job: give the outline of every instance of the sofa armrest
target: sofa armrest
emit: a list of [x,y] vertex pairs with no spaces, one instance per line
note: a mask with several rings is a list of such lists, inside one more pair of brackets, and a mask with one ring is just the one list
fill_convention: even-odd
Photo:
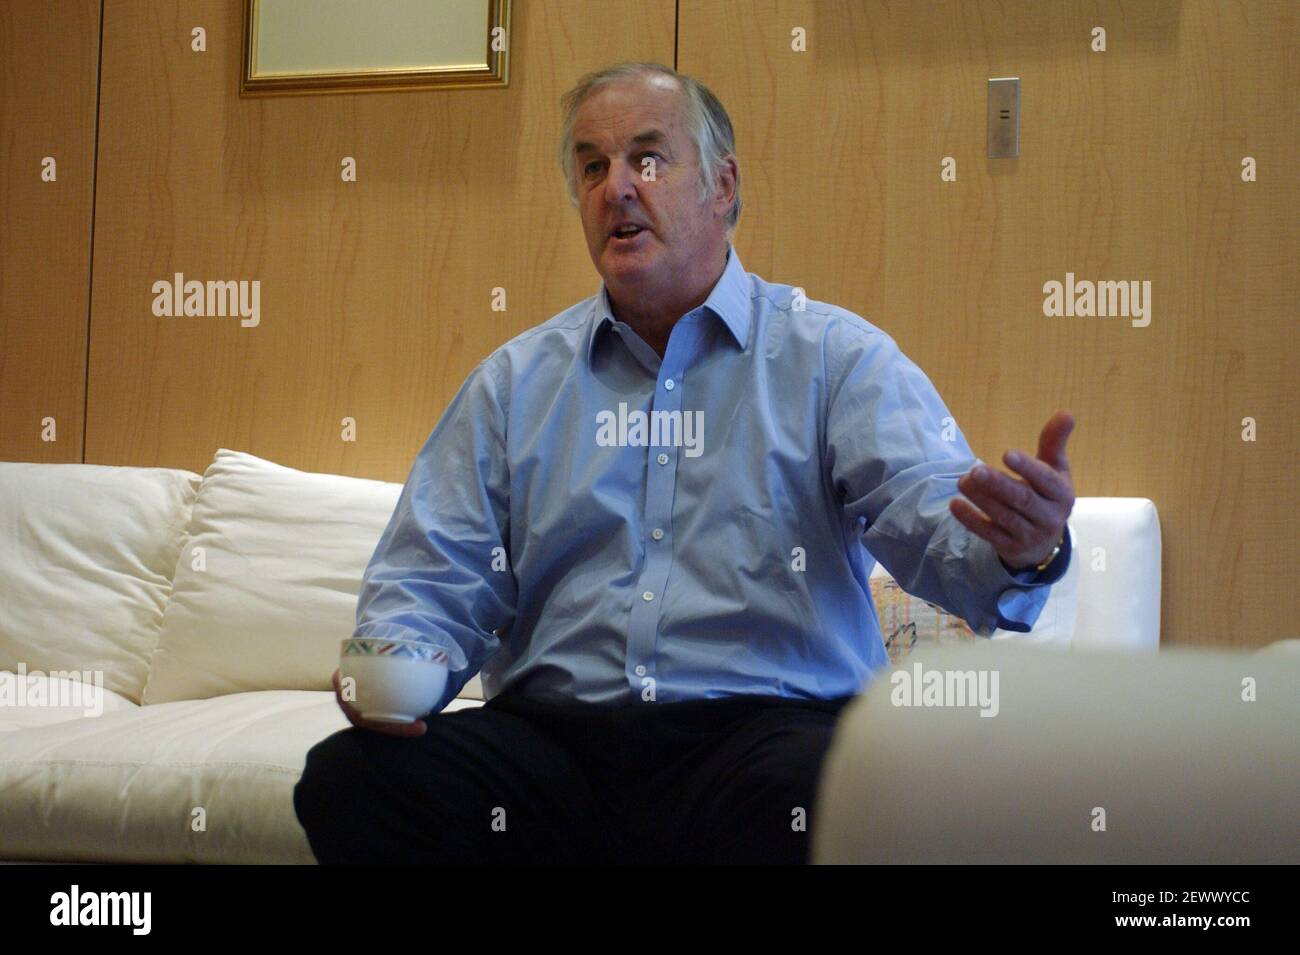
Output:
[[[813,825],[815,863],[1294,863],[1300,860],[1300,804],[1295,775],[1300,762],[1300,655],[1172,649],[1157,655],[1099,652],[1050,655],[1007,642],[925,648],[882,674],[844,710],[823,767]],[[996,714],[984,718],[977,706],[897,706],[904,683],[917,683],[917,664],[926,671],[984,673],[995,690]],[[1254,681],[1254,701],[1243,700],[1247,678]]]
[[1122,649],[1138,652],[1157,652],[1160,644],[1162,565],[1162,535],[1154,501],[1133,497],[1077,497],[1069,522],[1074,534],[1073,561],[1079,562],[1078,605],[1071,644],[1073,649],[1099,650]]

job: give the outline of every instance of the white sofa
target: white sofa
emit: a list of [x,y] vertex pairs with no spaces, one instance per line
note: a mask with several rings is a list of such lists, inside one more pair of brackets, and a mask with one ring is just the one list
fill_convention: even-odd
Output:
[[[244,453],[221,449],[203,476],[175,469],[0,463],[0,851],[3,861],[310,863],[314,861],[290,797],[310,746],[347,725],[329,689],[340,640],[351,634],[362,572],[397,500],[402,485],[292,470]],[[965,643],[1016,649],[1068,674],[1072,657],[1018,644],[1151,653],[1159,644],[1160,536],[1154,506],[1145,499],[1080,498],[1070,521],[1076,548],[1070,577],[1056,586],[1034,633]],[[826,847],[858,845],[862,820],[842,806],[827,812],[836,821],[820,835]],[[476,678],[468,683],[450,709],[482,705]],[[869,735],[857,725],[848,762],[873,752]],[[102,697],[70,696],[103,680]]]

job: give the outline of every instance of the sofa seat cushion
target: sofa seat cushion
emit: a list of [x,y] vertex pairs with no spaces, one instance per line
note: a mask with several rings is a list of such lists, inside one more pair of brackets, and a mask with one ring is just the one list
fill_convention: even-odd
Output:
[[0,733],[9,732],[73,720],[138,709],[138,704],[111,690],[64,677],[36,672],[16,672],[0,671]]
[[[229,694],[210,699],[173,702],[30,728],[4,735],[0,753],[0,859],[45,861],[266,864],[315,862],[305,835],[294,813],[291,793],[305,765],[307,751],[319,741],[348,725],[331,692],[282,690]],[[475,700],[453,700],[448,710],[483,705]]]

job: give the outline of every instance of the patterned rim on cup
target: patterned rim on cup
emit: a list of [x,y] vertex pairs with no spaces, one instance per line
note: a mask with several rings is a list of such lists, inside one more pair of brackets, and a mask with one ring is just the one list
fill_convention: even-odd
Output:
[[433,644],[416,641],[358,637],[342,640],[342,656],[360,656],[379,655],[448,664],[450,659],[443,649]]

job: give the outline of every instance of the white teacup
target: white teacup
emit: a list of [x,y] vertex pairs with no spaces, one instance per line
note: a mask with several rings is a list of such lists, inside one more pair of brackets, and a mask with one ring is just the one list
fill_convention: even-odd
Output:
[[364,719],[397,723],[412,723],[427,714],[437,703],[446,687],[449,669],[447,655],[440,647],[422,641],[356,637],[341,641],[340,678],[345,681],[351,678],[356,700],[350,701]]

